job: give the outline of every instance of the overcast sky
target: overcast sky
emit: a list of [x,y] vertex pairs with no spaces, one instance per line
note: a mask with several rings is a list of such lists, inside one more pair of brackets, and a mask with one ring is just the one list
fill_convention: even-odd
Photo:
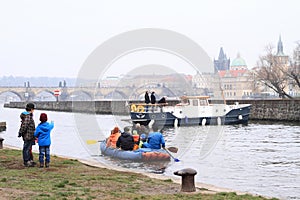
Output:
[[[280,33],[284,47],[284,53],[290,55],[300,39],[300,0],[217,0],[197,1],[153,0],[149,1],[137,0],[120,0],[94,1],[64,0],[46,1],[34,0],[30,1],[0,0],[0,76],[31,76],[76,77],[82,64],[91,52],[102,43],[114,36],[130,30],[145,28],[160,28],[175,31],[188,37],[200,45],[212,59],[217,58],[221,46],[232,61],[239,52],[245,60],[249,68],[254,67],[259,55],[263,54],[265,46],[269,44],[276,46]],[[116,65],[112,73],[122,73],[121,65]],[[163,64],[163,60],[156,59],[154,64]],[[145,64],[139,61],[138,65],[152,64],[145,60]],[[131,65],[127,59],[126,65]]]

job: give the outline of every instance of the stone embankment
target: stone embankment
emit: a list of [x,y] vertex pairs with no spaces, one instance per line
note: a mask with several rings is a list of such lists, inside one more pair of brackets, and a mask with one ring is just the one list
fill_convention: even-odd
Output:
[[[300,99],[294,100],[285,100],[227,100],[226,104],[233,104],[238,101],[241,104],[252,104],[250,116],[250,120],[270,120],[281,121],[300,122]],[[43,110],[47,110],[69,112],[79,112],[88,113],[105,114],[128,115],[130,107],[129,106],[130,103],[142,103],[138,101],[116,101],[104,100],[102,101],[62,101],[58,102],[52,101],[46,102],[44,101],[34,102],[36,109]],[[11,102],[4,105],[4,107],[11,108],[25,108],[26,102]],[[168,102],[169,105],[175,105],[179,101],[173,100]]]

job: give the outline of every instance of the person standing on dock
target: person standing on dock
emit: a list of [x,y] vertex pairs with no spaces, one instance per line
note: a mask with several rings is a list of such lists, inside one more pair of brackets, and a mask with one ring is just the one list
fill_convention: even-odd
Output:
[[145,97],[145,103],[148,104],[150,103],[150,100],[148,91],[146,91],[145,94],[144,99]]
[[151,98],[150,96],[151,100],[151,104],[155,104],[156,102],[155,92],[153,91],[151,94]]
[[[145,104],[149,104],[150,103],[150,99],[148,91],[146,91],[145,94],[144,99],[145,97]],[[148,105],[144,106],[146,107],[146,112],[148,112]]]
[[152,105],[153,103],[152,108],[152,112],[154,112],[154,109],[156,101],[155,93],[154,90],[151,94],[150,99]]
[[29,167],[33,167],[34,165],[34,163],[32,155],[31,156],[32,145],[34,142],[35,123],[33,119],[33,114],[35,107],[33,103],[27,103],[25,110],[27,111],[22,112],[20,116],[21,120],[21,125],[18,133],[18,137],[22,137],[24,142],[23,147],[23,158],[24,166]]

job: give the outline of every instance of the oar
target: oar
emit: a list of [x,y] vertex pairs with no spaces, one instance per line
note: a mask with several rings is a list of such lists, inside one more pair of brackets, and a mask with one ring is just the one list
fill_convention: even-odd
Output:
[[170,152],[175,153],[179,152],[178,151],[178,148],[176,147],[169,147],[167,148]]
[[86,143],[89,144],[95,144],[102,141],[97,140],[87,140]]
[[172,159],[176,162],[180,162],[180,160],[179,159],[174,157],[166,148],[165,151],[169,154],[171,158],[174,158]]

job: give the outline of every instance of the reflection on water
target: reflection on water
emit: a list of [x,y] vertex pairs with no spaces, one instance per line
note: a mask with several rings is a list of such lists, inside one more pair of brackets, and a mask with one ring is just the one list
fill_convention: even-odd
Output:
[[[173,153],[174,157],[179,158],[180,162],[171,162],[159,164],[155,163],[135,163],[123,161],[113,160],[106,157],[100,156],[99,142],[93,145],[87,145],[86,140],[102,140],[109,135],[111,129],[117,124],[121,127],[129,125],[126,121],[126,116],[118,117],[107,115],[97,115],[93,116],[97,123],[97,127],[88,127],[92,124],[87,120],[92,116],[84,114],[75,121],[72,113],[52,112],[46,111],[50,120],[54,120],[55,127],[52,133],[52,138],[51,153],[71,157],[89,159],[94,159],[104,163],[135,170],[144,170],[156,173],[164,173],[166,175],[173,176],[173,172],[185,167],[194,168],[198,173],[196,176],[196,181],[248,192],[277,197],[284,199],[299,199],[300,195],[300,133],[299,124],[287,123],[262,122],[250,121],[249,126],[213,126],[183,127],[168,129],[164,132],[167,146],[174,146],[179,148],[178,153]],[[7,121],[7,131],[0,134],[5,139],[4,143],[22,148],[22,142],[20,138],[17,138],[17,132],[20,124],[19,115],[22,110],[18,109],[8,109],[0,107],[0,121]],[[38,123],[38,116],[42,111],[36,110],[34,116],[36,123]],[[33,150],[37,151],[39,147],[35,146]],[[80,123],[79,129],[76,123]]]

